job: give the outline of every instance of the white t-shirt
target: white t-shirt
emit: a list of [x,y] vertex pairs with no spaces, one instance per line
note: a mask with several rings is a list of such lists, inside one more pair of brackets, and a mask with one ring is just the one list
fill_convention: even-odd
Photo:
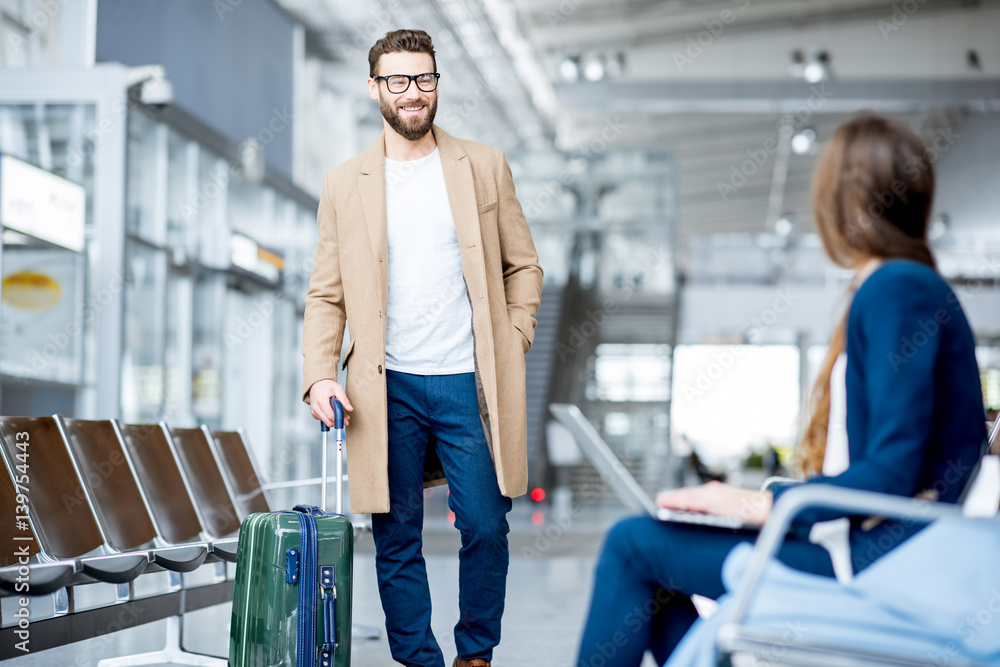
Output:
[[838,358],[834,365],[831,376],[830,389],[830,411],[828,425],[827,441],[822,474],[828,476],[839,475],[849,467],[849,446],[846,427],[847,410],[846,379],[847,356],[842,353]]
[[461,254],[443,173],[440,152],[436,149],[432,153],[416,160],[403,162],[385,159],[388,260],[388,291],[386,353],[386,369],[422,375],[442,375],[474,371],[472,313],[461,265]]

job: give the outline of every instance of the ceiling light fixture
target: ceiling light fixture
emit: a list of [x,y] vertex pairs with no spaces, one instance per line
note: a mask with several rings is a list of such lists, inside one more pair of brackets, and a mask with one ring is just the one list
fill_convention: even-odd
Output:
[[813,129],[808,127],[802,129],[791,138],[791,148],[794,153],[798,155],[804,155],[811,152],[815,146],[816,134]]
[[587,58],[583,67],[583,76],[587,81],[594,82],[602,80],[605,76],[605,66],[602,58],[598,55],[592,55]]
[[775,233],[782,237],[786,237],[793,231],[794,227],[793,215],[789,213],[785,213],[776,221],[774,227]]
[[829,57],[828,52],[822,51],[814,56],[812,60],[805,65],[802,72],[803,77],[808,83],[815,84],[830,78]]
[[560,79],[566,82],[575,82],[579,80],[580,75],[579,56],[568,56],[559,65],[559,75]]

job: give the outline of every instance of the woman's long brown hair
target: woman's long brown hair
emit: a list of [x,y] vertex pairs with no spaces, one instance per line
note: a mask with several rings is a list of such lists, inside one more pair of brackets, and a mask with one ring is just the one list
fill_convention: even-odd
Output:
[[[842,125],[833,135],[819,161],[813,182],[812,198],[817,229],[825,250],[833,262],[845,268],[859,269],[870,259],[906,258],[936,268],[935,260],[927,239],[928,222],[934,191],[934,177],[932,161],[920,138],[912,131],[899,123],[876,116],[863,116]],[[835,362],[846,347],[847,312],[831,337],[827,354],[811,395],[811,416],[797,451],[797,466],[807,478],[821,473],[825,454],[830,411],[830,381]]]

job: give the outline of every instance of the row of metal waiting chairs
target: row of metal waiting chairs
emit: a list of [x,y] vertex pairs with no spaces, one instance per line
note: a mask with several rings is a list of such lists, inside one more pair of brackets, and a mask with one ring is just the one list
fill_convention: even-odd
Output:
[[[8,473],[0,477],[5,516],[25,516],[16,493],[22,490],[28,498],[27,526],[8,520],[0,528],[6,544],[26,543],[32,557],[30,595],[43,595],[70,585],[93,582],[128,583],[144,572],[163,570],[189,573],[207,561],[236,562],[236,534],[243,519],[251,512],[271,511],[266,491],[261,487],[251,455],[240,432],[210,431],[207,427],[180,429],[159,425],[123,425],[113,420],[88,421],[57,417],[0,418],[1,452]],[[0,592],[14,593],[18,564],[14,553],[2,553],[0,561]]]
[[75,586],[100,583],[115,585],[117,603],[134,599],[134,583],[142,573],[169,572],[172,590],[181,589],[181,574],[194,572],[205,563],[218,563],[216,570],[226,579],[225,563],[235,563],[239,526],[250,513],[271,511],[272,505],[243,432],[239,431],[213,431],[204,425],[200,428],[171,428],[164,424],[123,425],[115,420],[93,421],[53,417],[0,417],[0,453],[4,464],[0,476],[0,539],[12,548],[0,553],[0,598],[49,595],[54,600],[51,616],[62,616],[77,611],[74,601]]

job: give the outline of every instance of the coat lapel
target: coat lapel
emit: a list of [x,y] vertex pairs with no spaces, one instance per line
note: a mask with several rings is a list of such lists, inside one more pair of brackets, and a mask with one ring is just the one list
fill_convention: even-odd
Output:
[[[491,322],[491,307],[487,297],[487,283],[484,253],[475,186],[470,159],[460,144],[448,134],[435,126],[434,132],[441,155],[443,174],[453,216],[461,255],[462,270],[468,288],[473,316],[473,334],[476,340],[474,348],[486,405],[496,407],[498,402],[494,365],[494,347]],[[495,416],[490,422],[488,440],[493,457],[492,443],[498,442],[498,423]]]
[[[434,132],[441,156],[443,174],[452,212],[462,259],[463,271],[474,301],[485,294],[486,286],[485,265],[482,259],[481,235],[472,169],[468,156],[457,141],[435,125]],[[475,264],[471,262],[475,257],[480,259]]]
[[[461,252],[463,271],[474,303],[486,295],[486,280],[475,187],[471,166],[467,154],[453,137],[434,125],[433,130],[441,157],[443,174],[456,229],[456,233]],[[358,186],[373,257],[378,268],[379,287],[384,305],[387,298],[388,270],[384,132],[364,153],[358,179]]]
[[379,287],[384,307],[387,297],[387,271],[388,267],[387,246],[387,226],[384,157],[384,133],[365,151],[358,179],[358,187],[373,257],[378,271]]

